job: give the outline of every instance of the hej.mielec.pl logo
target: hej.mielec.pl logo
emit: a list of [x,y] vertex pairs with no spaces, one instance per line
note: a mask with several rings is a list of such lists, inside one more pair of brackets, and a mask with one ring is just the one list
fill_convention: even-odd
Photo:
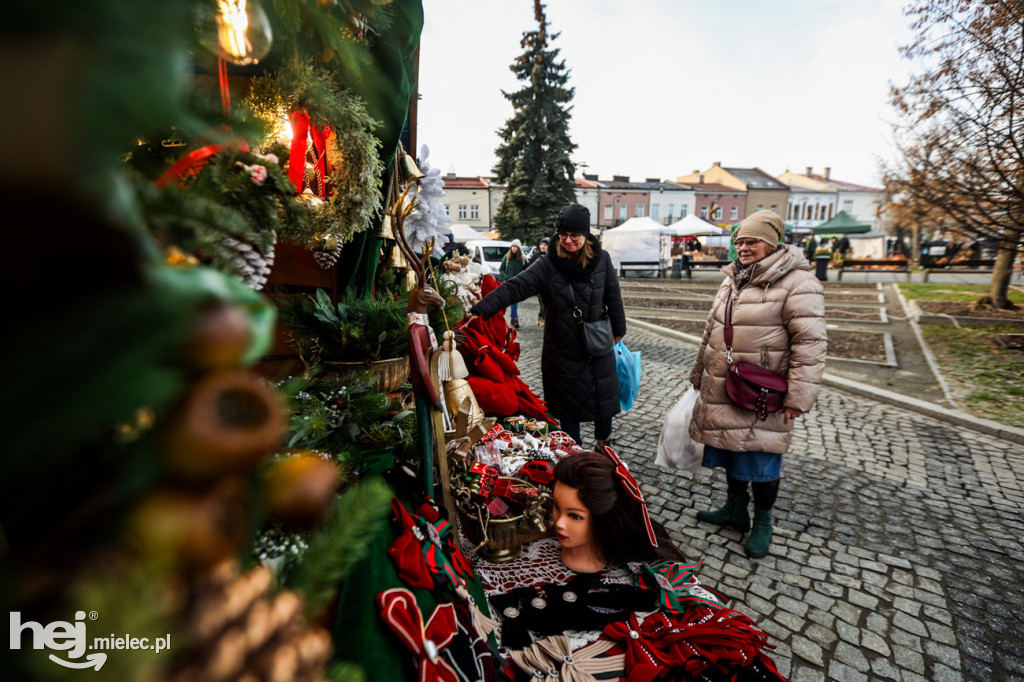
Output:
[[[84,660],[79,660],[88,649],[136,650],[140,649],[153,650],[157,653],[170,649],[170,635],[153,638],[152,645],[149,638],[137,638],[126,635],[122,637],[112,634],[108,637],[96,637],[90,646],[87,636],[84,611],[77,611],[74,622],[55,621],[46,625],[33,621],[22,622],[21,612],[10,612],[10,650],[22,649],[23,642],[35,649],[47,649],[63,652],[68,660],[53,654],[48,655],[50,660],[65,667],[81,669],[93,668],[98,672],[107,660],[107,654],[101,652],[89,653]],[[92,611],[88,618],[95,620],[99,615]]]

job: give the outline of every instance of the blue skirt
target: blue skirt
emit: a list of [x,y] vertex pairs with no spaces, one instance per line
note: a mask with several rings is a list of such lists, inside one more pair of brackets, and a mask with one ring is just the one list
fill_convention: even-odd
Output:
[[717,448],[709,445],[705,445],[702,463],[705,468],[724,468],[727,476],[738,480],[756,482],[774,481],[781,478],[782,454],[762,452],[735,452]]

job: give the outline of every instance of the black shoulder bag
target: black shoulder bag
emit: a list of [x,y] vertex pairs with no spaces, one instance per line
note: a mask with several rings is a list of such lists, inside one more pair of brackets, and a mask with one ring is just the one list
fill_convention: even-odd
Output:
[[568,284],[574,302],[573,314],[579,325],[583,336],[586,348],[591,357],[602,357],[610,353],[614,346],[614,338],[610,321],[607,315],[607,308],[604,309],[604,317],[594,321],[586,321],[584,312],[577,303],[575,290],[570,280]]

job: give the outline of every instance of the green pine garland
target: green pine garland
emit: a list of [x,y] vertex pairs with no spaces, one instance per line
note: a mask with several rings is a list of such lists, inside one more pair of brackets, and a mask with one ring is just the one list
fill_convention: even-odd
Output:
[[316,374],[308,378],[293,377],[282,382],[279,387],[288,402],[290,413],[288,447],[329,452],[338,462],[351,468],[359,468],[361,452],[383,448],[407,450],[411,448],[415,431],[412,412],[377,391],[368,371],[343,374]]
[[345,578],[352,567],[367,556],[371,540],[382,531],[389,511],[392,492],[381,479],[373,478],[349,489],[336,501],[331,520],[311,537],[309,545],[294,575],[285,577],[285,586],[305,594],[306,614],[316,616],[335,595],[339,585]]
[[338,74],[339,81],[352,82],[359,79],[362,71],[370,60],[372,43],[376,37],[388,31],[394,22],[393,10],[386,5],[374,4],[371,0],[325,1],[311,2],[307,0],[275,0],[266,7],[274,25],[275,51],[287,54],[300,54],[317,55],[327,67]]
[[[215,154],[197,176],[180,188],[173,183],[159,188],[140,178],[137,187],[147,226],[165,247],[174,246],[186,253],[200,253],[217,269],[235,275],[241,274],[236,252],[225,240],[225,235],[246,243],[264,255],[272,253],[279,231],[294,231],[307,223],[308,208],[294,199],[292,184],[272,158],[263,157],[234,148],[227,148]],[[266,179],[261,183],[255,182],[244,166],[266,169]]]

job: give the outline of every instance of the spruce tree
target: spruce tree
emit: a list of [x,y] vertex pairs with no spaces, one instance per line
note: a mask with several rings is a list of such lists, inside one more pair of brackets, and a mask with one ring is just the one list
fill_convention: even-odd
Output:
[[519,238],[525,245],[534,244],[553,231],[554,221],[563,205],[575,202],[574,169],[570,156],[576,147],[570,139],[568,131],[574,89],[567,86],[569,75],[563,60],[558,59],[559,49],[549,47],[559,34],[549,34],[543,3],[535,0],[535,16],[538,26],[537,30],[524,32],[521,45],[525,50],[510,67],[524,86],[515,92],[502,94],[513,104],[514,113],[499,132],[503,141],[496,151],[498,159],[494,172],[498,181],[508,186],[495,217],[495,224],[504,239]]

